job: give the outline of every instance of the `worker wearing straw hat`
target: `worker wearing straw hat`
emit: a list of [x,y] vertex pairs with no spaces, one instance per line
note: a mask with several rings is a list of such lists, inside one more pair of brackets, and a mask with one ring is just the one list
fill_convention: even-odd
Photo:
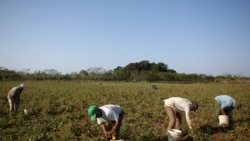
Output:
[[[116,139],[119,139],[120,130],[120,126],[121,127],[124,114],[123,110],[119,105],[107,104],[109,105],[105,105],[98,107],[95,105],[89,106],[88,111],[88,115],[90,116],[91,120],[92,121],[96,119],[97,119],[97,124],[99,124],[101,126],[103,133],[106,138],[110,137],[111,135],[115,136]],[[108,131],[106,123],[108,123],[110,122],[114,123],[113,127],[112,127],[111,131]]]
[[238,109],[243,105],[238,101],[237,101],[232,97],[228,95],[219,95],[214,98],[215,100],[216,114],[216,118],[218,121],[218,116],[221,115],[227,115],[229,116],[229,120],[231,123],[232,119],[232,112],[234,108]]
[[9,92],[7,96],[8,101],[10,109],[10,112],[17,112],[19,107],[20,97],[20,96],[22,92],[25,88],[25,85],[23,84],[19,84],[21,85],[12,88]]
[[195,111],[198,109],[198,104],[196,102],[192,102],[185,98],[179,97],[170,97],[172,98],[165,99],[164,102],[164,107],[167,113],[170,120],[169,123],[168,128],[168,132],[171,128],[172,130],[175,126],[175,129],[180,129],[181,122],[182,120],[181,116],[181,112],[185,112],[186,121],[190,130],[192,131],[191,121],[190,117],[190,113],[192,110]]

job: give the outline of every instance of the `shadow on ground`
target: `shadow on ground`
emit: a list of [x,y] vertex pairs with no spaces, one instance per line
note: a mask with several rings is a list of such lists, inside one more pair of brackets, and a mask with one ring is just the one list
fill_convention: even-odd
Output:
[[228,127],[218,126],[205,125],[201,126],[198,130],[198,132],[205,133],[211,135],[215,133],[226,133],[231,130],[233,130],[233,126]]

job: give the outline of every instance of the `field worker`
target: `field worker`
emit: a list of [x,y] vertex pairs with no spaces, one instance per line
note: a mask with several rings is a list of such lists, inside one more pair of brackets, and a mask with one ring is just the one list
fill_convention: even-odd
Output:
[[187,99],[180,97],[170,97],[172,98],[165,99],[164,102],[164,107],[166,111],[170,121],[169,122],[168,129],[166,130],[170,131],[169,130],[174,128],[176,129],[180,129],[182,119],[181,118],[181,112],[185,112],[185,115],[186,121],[190,130],[192,131],[191,121],[190,116],[190,111],[192,110],[194,111],[198,109],[198,104],[196,102],[192,102]]
[[[123,110],[122,109],[119,105],[115,105],[109,104],[110,105],[105,105],[98,107],[95,105],[90,106],[88,109],[88,115],[90,116],[91,120],[92,121],[96,119],[97,119],[97,124],[99,124],[100,125],[102,130],[105,137],[108,138],[112,135],[115,136],[116,139],[119,139],[120,130],[120,126],[121,127],[124,114]],[[105,125],[109,123],[113,123],[112,129],[109,131],[108,132],[107,125]]]
[[12,88],[9,92],[7,96],[7,97],[9,104],[10,108],[10,112],[17,112],[18,110],[20,100],[20,96],[22,92],[25,88],[25,85],[23,84],[19,84],[21,85]]
[[219,95],[214,98],[215,100],[216,114],[216,118],[218,121],[218,116],[221,115],[228,115],[229,117],[230,122],[232,119],[232,112],[234,108],[239,109],[241,107],[241,103],[240,102],[235,100],[235,99],[228,95]]

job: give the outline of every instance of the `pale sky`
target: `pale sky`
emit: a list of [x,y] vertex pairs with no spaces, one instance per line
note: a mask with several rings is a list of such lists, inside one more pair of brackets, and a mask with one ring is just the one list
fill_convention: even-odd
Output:
[[4,67],[11,70],[21,70],[28,69],[32,72],[40,70],[54,69],[63,74],[85,70],[92,67],[98,67],[108,70],[112,70],[119,66],[124,67],[130,63],[139,62],[143,60],[157,63],[161,62],[167,64],[169,69],[173,69],[180,73],[190,74],[191,73],[211,75],[221,75],[226,74],[250,76],[250,0],[0,0],[0,67]]

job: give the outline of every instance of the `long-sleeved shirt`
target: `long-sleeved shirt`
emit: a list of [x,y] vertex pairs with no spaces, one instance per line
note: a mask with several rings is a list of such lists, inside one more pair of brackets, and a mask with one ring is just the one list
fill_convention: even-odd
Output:
[[119,119],[119,114],[121,113],[122,109],[119,105],[115,105],[109,104],[110,105],[105,105],[98,108],[101,109],[102,113],[102,117],[98,118],[97,119],[97,123],[100,124],[106,122],[114,121],[118,121]]
[[179,112],[185,112],[185,115],[187,123],[190,129],[191,127],[192,129],[191,125],[190,112],[190,108],[192,104],[192,102],[187,99],[179,97],[170,97],[172,98],[165,99],[164,102],[165,106],[171,107],[174,111]]
[[9,92],[7,96],[7,98],[14,102],[19,102],[20,100],[20,96],[22,92],[21,88],[19,87],[21,86],[17,86],[13,88],[9,91]]

